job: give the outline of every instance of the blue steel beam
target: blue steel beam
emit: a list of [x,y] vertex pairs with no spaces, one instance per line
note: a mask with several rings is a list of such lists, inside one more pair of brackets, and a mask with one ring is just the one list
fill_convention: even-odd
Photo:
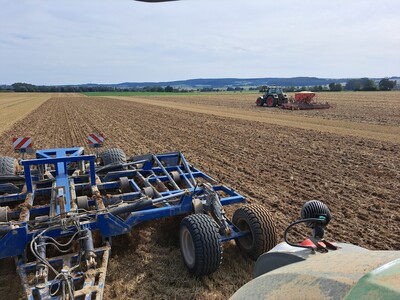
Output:
[[[93,155],[83,155],[81,156],[66,156],[46,158],[41,158],[29,160],[22,160],[21,163],[24,167],[24,173],[28,192],[32,192],[32,176],[30,167],[36,165],[40,165],[51,164],[56,166],[58,174],[65,173],[65,167],[66,163],[84,161],[90,161],[90,181],[91,185],[96,185],[96,181],[95,166],[94,162],[96,157]],[[60,155],[63,153],[68,153],[68,151],[60,151],[59,154]],[[68,148],[65,149],[68,150]]]
[[[205,202],[207,193],[201,185],[197,187],[196,178],[206,182],[215,183],[213,178],[188,164],[182,153],[178,152],[155,155],[151,154],[142,157],[140,169],[134,169],[139,163],[130,162],[115,167],[113,172],[105,172],[112,169],[106,166],[102,168],[104,173],[98,169],[98,173],[101,183],[96,184],[95,155],[84,155],[83,147],[41,150],[37,151],[36,159],[20,161],[24,169],[24,174],[27,190],[18,194],[0,196],[0,204],[20,202],[25,201],[29,206],[29,210],[25,217],[24,222],[19,221],[14,223],[17,227],[12,227],[8,225],[0,226],[0,258],[15,256],[23,257],[26,253],[26,247],[36,235],[41,233],[46,228],[45,236],[54,238],[69,237],[73,236],[78,230],[74,225],[65,229],[66,224],[56,228],[51,227],[58,222],[60,217],[71,221],[70,215],[75,220],[80,220],[82,226],[92,231],[99,231],[103,238],[124,234],[130,231],[132,227],[144,221],[191,213],[193,209],[192,202],[193,198],[198,198]],[[71,211],[71,198],[70,189],[72,185],[77,194],[91,196],[89,191],[100,190],[101,194],[88,199],[89,211],[85,210]],[[71,212],[63,216],[56,216],[50,219],[50,201],[46,200],[53,191],[53,186],[60,191],[55,194],[61,197],[65,197],[65,212]],[[226,186],[213,186],[213,190],[219,193],[221,205],[227,205],[240,202],[245,202],[245,198]],[[56,168],[50,172],[55,178],[55,182],[51,179],[43,181],[36,174],[32,176],[33,166],[51,165]],[[228,220],[230,234],[221,235],[220,241],[224,242],[242,237],[250,233],[246,231],[241,231]],[[88,173],[76,177],[69,176],[73,170],[69,170],[70,163],[83,161],[89,163]],[[143,179],[145,182],[144,186],[151,186],[155,187],[161,183],[165,184],[168,189],[158,189],[152,200],[143,193]],[[15,208],[7,215],[9,219],[16,220],[26,212]],[[131,191],[127,193],[121,193],[123,177],[127,178]],[[19,265],[26,267],[25,271],[35,272],[37,262]],[[175,182],[171,175],[171,171],[177,171],[181,179],[180,183]],[[107,207],[100,210],[94,208],[102,198]],[[39,201],[49,201],[37,207],[32,202],[36,195]],[[30,286],[25,289],[40,294],[36,287]],[[85,280],[85,287],[93,287],[93,282]],[[99,287],[101,291],[104,285],[104,280],[100,280]],[[57,215],[62,212],[57,204]],[[127,202],[119,206],[113,204],[120,204],[120,201]],[[27,198],[28,193],[33,196]],[[4,185],[3,189],[9,188]]]

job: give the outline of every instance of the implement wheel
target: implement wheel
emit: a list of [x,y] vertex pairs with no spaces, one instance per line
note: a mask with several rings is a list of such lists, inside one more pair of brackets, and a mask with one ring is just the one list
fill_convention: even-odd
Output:
[[119,164],[126,163],[127,161],[124,151],[119,148],[111,148],[106,150],[99,154],[99,158],[100,157],[102,161],[102,165],[105,166],[111,164]]
[[18,160],[12,157],[0,157],[0,175],[15,175],[17,174],[18,166]]
[[263,206],[255,204],[250,205],[246,205],[236,210],[231,221],[242,231],[250,231],[249,235],[236,239],[236,243],[240,249],[252,259],[256,260],[260,255],[276,246],[278,238],[277,231],[271,215]]
[[191,274],[198,276],[209,275],[217,270],[222,261],[222,247],[220,243],[218,229],[214,220],[210,216],[203,214],[196,214],[185,217],[181,222],[179,235],[180,239],[180,247],[182,256],[185,264]]

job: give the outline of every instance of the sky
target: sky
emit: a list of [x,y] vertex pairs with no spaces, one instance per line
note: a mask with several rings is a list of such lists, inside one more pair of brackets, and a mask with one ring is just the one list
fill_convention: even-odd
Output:
[[129,0],[0,0],[0,84],[11,84],[15,82],[25,82],[40,85],[137,82],[155,82],[202,78],[248,78],[308,76],[326,78],[347,78],[400,76],[400,0],[344,0],[330,1],[302,0],[186,0],[162,3],[145,3]]

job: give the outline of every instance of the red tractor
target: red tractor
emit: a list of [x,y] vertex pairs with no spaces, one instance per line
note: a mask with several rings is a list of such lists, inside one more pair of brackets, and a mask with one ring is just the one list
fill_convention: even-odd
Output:
[[283,104],[288,102],[288,95],[283,92],[282,88],[278,87],[269,87],[266,94],[262,95],[262,96],[257,98],[256,103],[257,106],[262,106],[266,105],[268,107],[274,107],[283,105]]

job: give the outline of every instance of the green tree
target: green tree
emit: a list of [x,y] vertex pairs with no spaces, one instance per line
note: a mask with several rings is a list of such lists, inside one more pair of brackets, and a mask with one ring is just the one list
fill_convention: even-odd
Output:
[[396,81],[394,80],[392,81],[387,78],[383,78],[385,79],[380,80],[379,85],[379,89],[381,90],[388,91],[393,89],[396,85]]
[[285,87],[284,90],[284,92],[294,92],[295,91],[295,87],[291,86],[287,87]]
[[15,92],[37,92],[38,90],[39,89],[35,86],[31,84],[25,83],[13,83],[12,86]]
[[354,91],[361,90],[361,83],[360,79],[351,79],[347,81],[345,88],[345,90],[350,90]]
[[374,81],[368,78],[361,78],[361,86],[362,86],[361,90],[366,91],[372,91],[376,90],[376,86]]
[[173,88],[170,86],[166,86],[165,88],[165,92],[173,92]]
[[368,78],[362,78],[358,79],[351,79],[347,81],[345,88],[346,90],[361,91],[374,91],[377,89],[374,81]]
[[264,85],[259,87],[259,92],[264,93],[262,92],[267,92],[268,88],[268,86]]
[[335,82],[329,84],[329,90],[332,91],[342,91],[343,88],[341,84],[339,83],[333,83]]

